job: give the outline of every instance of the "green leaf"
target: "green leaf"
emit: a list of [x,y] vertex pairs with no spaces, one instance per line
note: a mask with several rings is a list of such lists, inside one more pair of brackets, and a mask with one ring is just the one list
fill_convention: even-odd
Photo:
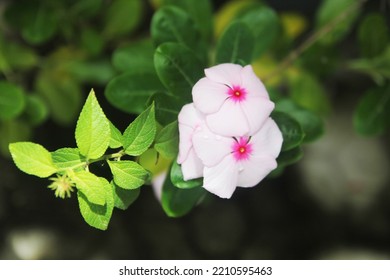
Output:
[[297,147],[287,151],[282,151],[279,155],[277,159],[278,164],[278,168],[280,167],[284,167],[283,168],[288,165],[290,165],[300,160],[303,156],[303,152],[301,147]]
[[174,6],[164,6],[157,11],[152,18],[151,27],[151,35],[156,47],[163,43],[172,42],[180,43],[191,49],[196,53],[202,57],[207,53],[201,40],[201,36],[195,26],[195,24],[189,15],[183,10]]
[[[81,32],[80,37],[80,41],[81,47],[93,56],[95,56],[99,55],[103,51],[105,42],[104,41],[99,32],[93,28],[92,28],[85,26],[79,31]],[[83,2],[78,2],[81,3]]]
[[180,111],[182,107],[185,103],[181,101],[178,97],[165,94],[166,93],[157,93],[152,95],[148,103],[153,102],[155,103],[156,119],[161,125],[166,125],[176,120]]
[[123,145],[123,136],[121,132],[110,122],[109,121],[110,126],[111,138],[110,137],[109,147],[113,149],[122,147]]
[[23,46],[6,39],[2,37],[2,34],[0,34],[0,71],[17,70],[23,70],[28,69],[34,66],[38,63],[38,57],[34,50]]
[[121,72],[125,72],[134,74],[138,73],[141,68],[143,73],[155,73],[153,58],[154,48],[150,39],[138,41],[130,45],[120,47],[114,51],[112,58],[112,63],[115,69]]
[[106,200],[106,204],[102,205],[98,205],[93,203],[89,199],[84,193],[79,191],[77,192],[80,211],[82,216],[87,223],[91,226],[101,230],[106,230],[108,226],[109,222],[111,218],[114,206],[114,194],[111,185],[107,180],[103,178],[99,178],[100,184]]
[[26,105],[22,115],[22,119],[26,121],[28,123],[34,126],[40,125],[43,122],[47,119],[49,113],[48,109],[46,105],[43,101],[42,98],[36,95],[27,95],[26,98]]
[[138,25],[143,17],[144,9],[142,1],[138,0],[113,0],[105,13],[104,22],[103,36],[107,39],[114,39],[130,33],[135,30]]
[[162,207],[166,214],[170,217],[178,217],[183,216],[193,209],[206,194],[207,192],[204,188],[200,187],[185,189],[176,188],[172,183],[169,177],[165,181],[163,186],[161,199]]
[[154,57],[154,62],[157,74],[164,85],[172,94],[180,98],[185,103],[191,102],[192,97],[191,92],[192,88],[198,80],[204,76],[203,71],[204,67],[200,61],[192,51],[183,45],[176,43],[164,43],[157,48]]
[[8,120],[14,118],[20,114],[23,110],[25,106],[25,95],[22,89],[15,85],[5,81],[0,81],[0,120]]
[[77,81],[83,83],[92,83],[94,84],[105,85],[115,74],[114,68],[112,67],[111,62],[107,59],[101,59],[99,60],[91,61],[75,60],[67,63],[65,68],[68,73]]
[[106,197],[105,182],[101,180],[102,178],[95,175],[94,174],[84,170],[68,174],[70,178],[76,185],[78,192],[81,192],[87,199],[91,203],[104,206],[106,203]]
[[371,13],[365,16],[365,17],[359,26],[358,31],[358,36],[360,51],[363,56],[370,58],[377,56],[384,52],[388,44],[389,38],[389,29],[387,25],[386,21],[383,15],[378,13]]
[[183,189],[189,189],[202,186],[203,184],[203,178],[196,179],[184,181],[183,176],[180,165],[178,165],[176,161],[174,161],[171,168],[170,173],[170,179],[173,185],[178,188]]
[[0,151],[3,156],[10,158],[11,156],[9,149],[9,144],[15,142],[25,141],[30,139],[32,132],[32,128],[27,123],[22,121],[18,119],[12,119],[14,120],[0,122]]
[[360,134],[365,135],[377,135],[382,133],[389,129],[390,125],[390,86],[389,82],[386,86],[373,89],[368,91],[361,99],[355,111],[353,119],[353,123],[355,128]]
[[28,174],[37,176],[43,178],[48,177],[57,171],[57,169],[53,162],[50,152],[48,151],[42,146],[38,144],[29,142],[18,142],[16,143],[12,143],[9,145],[9,149],[12,156],[14,162],[19,169]]
[[285,113],[279,112],[274,111],[271,116],[277,124],[282,133],[283,139],[282,151],[290,150],[300,145],[302,142],[305,136],[299,123],[294,119]]
[[154,104],[152,104],[131,123],[126,129],[123,135],[124,139],[123,147],[124,147],[126,154],[133,156],[137,156],[141,154],[146,151],[153,142],[155,137],[156,132],[156,128],[155,113]]
[[213,33],[213,18],[211,1],[207,0],[199,0],[195,1],[191,0],[163,0],[164,4],[177,6],[187,12],[195,23],[196,27],[200,32],[202,36],[204,41],[209,41]]
[[51,153],[52,158],[55,166],[59,169],[75,169],[76,167],[81,168],[83,167],[83,164],[86,164],[86,159],[80,154],[79,149],[75,148],[61,148]]
[[124,210],[126,210],[139,196],[140,192],[140,188],[133,189],[129,190],[118,187],[114,182],[111,182],[114,194],[114,206],[119,209]]
[[96,98],[95,94],[92,89],[80,114],[77,124],[75,134],[76,142],[81,154],[85,156],[89,159],[95,159],[100,157],[104,154],[108,147],[110,140],[110,127],[109,122],[99,104]]
[[270,8],[265,5],[259,5],[258,7],[254,7],[245,13],[239,16],[239,20],[247,24],[253,33],[254,37],[254,41],[253,58],[256,58],[263,54],[267,49],[269,49],[279,36],[281,32],[281,25],[277,14],[274,10]]
[[360,6],[359,1],[353,0],[324,0],[320,6],[316,18],[316,29],[319,29],[330,24],[334,19],[338,17],[348,9],[352,9],[339,23],[332,28],[330,32],[329,32],[318,41],[322,44],[330,45],[335,43],[345,37],[348,33],[359,14],[361,10]]
[[113,175],[113,179],[116,185],[124,189],[135,189],[141,187],[145,182],[149,176],[149,173],[141,166],[137,163],[132,161],[122,160],[124,161],[108,161],[109,166]]
[[111,80],[108,84],[105,90],[105,96],[110,103],[117,108],[125,112],[133,114],[140,114],[146,107],[147,102],[151,95],[158,91],[164,90],[164,88],[156,74],[153,72],[148,73],[144,72],[139,72],[137,73],[125,73]]
[[232,63],[244,65],[250,64],[252,58],[254,46],[254,37],[252,32],[245,22],[237,21],[233,21],[228,27],[222,35],[218,43],[216,51],[216,64],[227,63]]
[[177,154],[178,154],[179,138],[178,125],[177,121],[174,121],[163,128],[157,135],[155,141],[154,147],[156,151],[160,153],[163,157],[170,159],[176,158]]

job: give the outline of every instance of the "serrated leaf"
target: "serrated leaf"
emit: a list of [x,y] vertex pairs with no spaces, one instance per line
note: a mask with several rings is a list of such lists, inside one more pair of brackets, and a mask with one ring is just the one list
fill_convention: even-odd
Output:
[[106,205],[106,196],[104,183],[101,178],[87,171],[82,170],[69,175],[72,181],[76,184],[76,188],[86,197],[88,201],[94,204],[101,205]]
[[86,159],[80,154],[79,149],[75,148],[61,148],[51,153],[52,158],[55,166],[59,169],[73,169],[78,167],[81,168],[85,163]]
[[390,83],[385,86],[370,90],[362,97],[354,113],[353,122],[355,128],[360,134],[365,135],[377,135],[382,133],[390,128]]
[[192,88],[198,80],[204,76],[203,72],[204,68],[202,63],[192,51],[182,44],[169,42],[161,45],[156,49],[154,56],[154,62],[157,74],[165,87],[174,95],[180,98],[184,104],[191,102],[192,97],[191,92]]
[[29,142],[18,142],[16,143],[12,143],[9,145],[9,149],[12,156],[14,162],[19,169],[28,174],[37,176],[43,178],[48,177],[58,171],[53,162],[50,152],[48,151],[42,146],[38,144]]
[[[359,46],[361,54],[366,57],[371,58],[381,54],[385,50],[388,45],[389,37],[389,29],[385,19],[383,15],[378,13],[371,13],[365,16],[358,29],[358,34]],[[375,30],[375,32],[372,31]]]
[[81,154],[90,159],[95,159],[100,157],[104,154],[108,147],[110,140],[110,127],[109,122],[99,104],[96,98],[95,94],[92,89],[80,114],[77,124],[75,134],[76,142]]
[[9,120],[19,115],[23,110],[25,106],[25,95],[22,89],[15,85],[11,83],[4,81],[0,81],[0,120]]
[[217,46],[216,53],[216,64],[227,63],[232,63],[244,65],[250,64],[252,58],[254,47],[254,36],[247,24],[240,21],[233,21],[227,28],[220,39]]
[[203,178],[196,179],[184,181],[183,176],[180,165],[179,166],[175,160],[172,164],[170,172],[170,178],[173,185],[178,188],[185,189],[190,189],[195,187],[199,187],[203,185]]
[[141,187],[145,182],[149,175],[148,171],[147,171],[141,166],[137,163],[132,161],[122,160],[124,161],[108,161],[109,166],[113,175],[113,179],[116,185],[124,189],[135,189]]
[[188,213],[191,209],[197,205],[201,199],[205,196],[207,192],[204,188],[200,187],[193,188],[189,189],[181,189],[174,186],[168,176],[163,185],[162,194],[161,199],[162,207],[166,214],[170,217],[179,217],[184,215]]
[[123,135],[124,139],[123,147],[124,147],[126,154],[133,156],[137,156],[141,154],[146,151],[153,142],[155,137],[156,132],[156,128],[155,113],[154,104],[152,104],[131,123],[126,129]]
[[113,190],[110,184],[107,180],[103,178],[99,178],[100,184],[103,190],[106,203],[103,205],[99,205],[92,203],[84,193],[79,191],[77,192],[80,212],[85,221],[91,226],[101,230],[106,230],[109,224],[112,214],[114,206],[114,195]]
[[174,121],[166,126],[158,133],[156,137],[154,146],[155,150],[161,154],[164,158],[171,159],[176,158],[177,154],[178,154],[179,138],[178,125],[177,121]]
[[113,188],[114,198],[114,206],[119,209],[124,210],[126,210],[139,196],[140,192],[140,188],[132,189],[129,190],[118,187],[114,182],[111,182],[112,188]]
[[123,136],[119,129],[115,127],[112,123],[113,122],[109,122],[110,126],[110,131],[111,135],[109,145],[109,147],[115,149],[115,148],[119,148],[123,146]]
[[274,111],[271,116],[277,124],[279,128],[282,133],[283,138],[282,151],[290,150],[300,145],[305,137],[304,133],[299,123],[294,119],[285,113],[279,112]]
[[155,72],[150,72],[124,73],[116,77],[109,82],[105,90],[105,96],[110,103],[117,108],[125,112],[133,114],[140,114],[145,110],[147,102],[151,95],[159,91],[164,90],[164,87],[161,83]]

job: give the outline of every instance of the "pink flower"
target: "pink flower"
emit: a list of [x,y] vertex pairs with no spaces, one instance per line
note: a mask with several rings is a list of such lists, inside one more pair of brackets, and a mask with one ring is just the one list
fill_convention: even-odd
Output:
[[269,116],[274,107],[274,103],[270,100],[267,92],[262,82],[258,79],[250,65],[243,67],[239,65],[227,63],[205,69],[205,77],[199,80],[194,86],[192,90],[192,94],[195,107],[202,113],[206,115],[205,120],[210,130],[222,136],[233,136],[252,135],[258,131],[264,122]]
[[276,159],[280,152],[283,140],[282,135],[277,125],[271,118],[267,118],[260,129],[251,136],[229,137],[221,136],[214,133],[205,125],[197,129],[193,134],[192,142],[196,155],[204,165],[203,172],[203,187],[212,193],[222,198],[230,198],[237,187],[252,187],[256,185],[273,170],[277,167]]

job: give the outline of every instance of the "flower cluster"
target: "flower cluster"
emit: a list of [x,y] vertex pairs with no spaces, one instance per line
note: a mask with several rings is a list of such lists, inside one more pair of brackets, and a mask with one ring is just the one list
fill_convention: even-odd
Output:
[[254,187],[277,166],[276,159],[280,152],[283,140],[281,132],[275,122],[270,118],[270,114],[274,108],[274,103],[270,100],[267,92],[262,82],[258,79],[250,65],[243,67],[239,65],[227,63],[205,69],[205,76],[196,83],[192,90],[193,102],[184,106],[178,115],[180,141],[179,146],[179,155],[177,161],[181,166],[184,180],[188,180],[203,177],[203,187],[210,192],[222,198],[230,198],[237,187]]

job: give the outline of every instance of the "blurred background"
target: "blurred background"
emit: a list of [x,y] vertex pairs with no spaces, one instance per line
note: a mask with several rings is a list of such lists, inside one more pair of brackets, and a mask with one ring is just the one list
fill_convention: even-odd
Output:
[[[0,259],[390,259],[390,158],[388,129],[379,129],[363,135],[356,128],[357,108],[368,90],[379,85],[389,90],[390,67],[389,50],[383,60],[374,60],[384,52],[364,55],[358,42],[362,23],[367,15],[375,15],[383,20],[385,45],[388,50],[390,1],[370,0],[362,4],[361,10],[338,43],[322,48],[315,45],[305,53],[307,60],[303,62],[304,74],[315,75],[315,80],[301,81],[297,90],[318,91],[321,96],[307,106],[324,118],[324,133],[320,138],[303,146],[303,158],[296,163],[286,167],[281,175],[263,181],[255,188],[237,190],[230,200],[209,197],[186,216],[179,218],[167,218],[149,185],[142,187],[140,197],[125,211],[115,210],[107,231],[100,231],[88,226],[80,215],[76,198],[63,200],[55,198],[52,192],[46,188],[48,181],[24,174],[15,167],[8,153],[8,143],[27,139],[41,144],[51,151],[63,147],[75,147],[74,132],[76,119],[89,90],[93,87],[106,114],[122,131],[135,115],[122,110],[107,100],[104,94],[107,83],[125,68],[115,58],[121,45],[148,37],[151,17],[162,1],[129,1],[121,7],[120,0],[93,0],[27,1],[0,1],[0,82],[12,82],[11,90],[17,95],[26,96],[21,106],[16,99],[14,110],[8,114],[0,114]],[[269,0],[264,2],[280,16],[284,30],[291,30],[290,40],[284,41],[285,47],[275,43],[280,53],[274,55],[275,61],[265,55],[253,65],[260,78],[275,69],[277,63],[316,31],[318,11],[322,1],[291,1]],[[251,1],[212,1],[217,38],[219,30],[237,11]],[[282,92],[293,84],[279,81],[274,77],[265,84]],[[384,123],[390,124],[389,98],[383,99]],[[352,67],[363,60],[380,65],[380,70],[371,65],[364,67]],[[121,15],[124,5],[131,11],[131,15]],[[300,70],[289,68],[292,76],[299,76]],[[369,32],[381,32],[374,24]]]

